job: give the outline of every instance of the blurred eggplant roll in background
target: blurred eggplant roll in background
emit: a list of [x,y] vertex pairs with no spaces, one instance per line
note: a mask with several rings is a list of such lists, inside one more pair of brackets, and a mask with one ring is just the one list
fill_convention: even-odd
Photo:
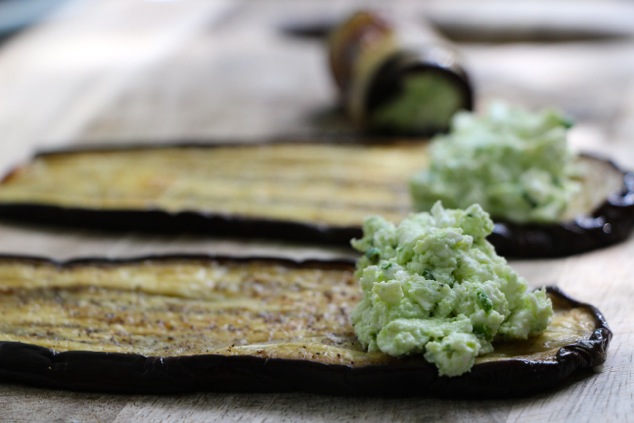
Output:
[[328,41],[328,52],[330,69],[340,93],[343,106],[351,119],[363,131],[399,135],[429,135],[447,130],[452,117],[458,110],[473,110],[473,88],[456,49],[429,26],[422,17],[415,21],[376,11],[363,10],[356,12],[332,29]]

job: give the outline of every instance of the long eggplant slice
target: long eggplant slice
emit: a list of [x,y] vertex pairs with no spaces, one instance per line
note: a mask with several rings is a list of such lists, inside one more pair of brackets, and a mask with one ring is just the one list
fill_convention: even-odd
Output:
[[[0,216],[22,220],[106,229],[159,231],[163,232],[184,231],[203,234],[261,237],[348,245],[351,238],[361,236],[361,226],[366,216],[378,214],[397,223],[412,210],[407,185],[408,179],[427,165],[426,143],[409,142],[382,144],[294,142],[288,141],[257,145],[155,146],[75,150],[44,153],[9,173],[0,184]],[[521,225],[499,222],[490,238],[500,255],[520,257],[549,257],[570,255],[616,243],[626,238],[634,225],[634,174],[621,171],[611,162],[591,157],[583,157],[579,159],[585,167],[583,195],[578,197],[565,223],[545,225]]]
[[342,261],[293,261],[285,259],[184,256],[156,256],[117,261],[86,259],[61,263],[37,258],[0,256],[0,380],[54,388],[132,393],[186,392],[199,390],[245,392],[302,391],[329,394],[398,396],[421,395],[456,397],[493,397],[523,395],[551,388],[604,363],[611,333],[601,313],[592,306],[572,300],[555,288],[548,289],[556,314],[545,333],[530,340],[496,345],[495,353],[480,357],[470,372],[458,377],[438,377],[436,368],[419,357],[395,358],[379,353],[366,353],[358,343],[348,316],[362,294],[353,275],[354,263]]

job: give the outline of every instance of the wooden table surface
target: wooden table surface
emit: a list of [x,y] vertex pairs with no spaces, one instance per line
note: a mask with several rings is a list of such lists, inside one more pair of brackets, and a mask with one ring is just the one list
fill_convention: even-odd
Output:
[[[0,44],[0,169],[3,173],[38,149],[70,144],[149,142],[229,138],[253,140],[279,135],[308,134],[352,130],[334,108],[337,99],[326,68],[321,40],[292,38],[281,33],[278,26],[292,18],[340,14],[354,6],[354,2],[233,1],[145,1],[113,0],[70,2],[47,20]],[[0,383],[0,421],[36,422],[236,421],[422,421],[426,420],[499,422],[552,421],[633,421],[634,404],[633,356],[634,352],[634,236],[626,242],[603,250],[564,259],[510,262],[534,286],[556,284],[573,297],[595,304],[605,315],[614,333],[607,361],[599,372],[552,391],[521,399],[478,401],[428,399],[347,398],[300,394],[253,394],[205,393],[163,396],[127,396],[57,391]],[[472,41],[458,43],[475,83],[479,110],[493,99],[502,99],[532,107],[557,106],[578,122],[569,137],[572,147],[606,154],[623,166],[634,169],[634,40],[630,26],[634,25],[634,3],[623,1],[521,2],[510,8],[501,1],[455,2],[398,2],[399,6],[423,12],[451,35]],[[348,250],[274,242],[153,236],[130,233],[115,235],[0,223],[0,252],[59,257],[95,256],[123,257],[162,252],[225,253],[333,257],[350,254]]]

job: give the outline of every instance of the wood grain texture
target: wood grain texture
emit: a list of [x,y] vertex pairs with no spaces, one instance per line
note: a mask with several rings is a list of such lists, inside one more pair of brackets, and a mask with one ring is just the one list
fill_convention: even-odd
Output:
[[[338,11],[352,7],[352,2],[299,2],[272,0],[256,2],[133,2],[115,0],[107,2],[89,1],[75,3],[54,18],[0,45],[0,168],[4,171],[37,148],[68,144],[120,143],[231,136],[253,139],[273,135],[352,130],[335,110],[335,93],[327,74],[319,40],[287,39],[275,31],[275,24],[285,15]],[[631,419],[634,395],[634,311],[630,305],[634,294],[634,238],[626,243],[569,259],[511,262],[535,286],[554,282],[572,296],[592,303],[603,311],[615,335],[603,371],[555,391],[512,401],[460,401],[347,398],[291,394],[265,395],[201,394],[170,396],[124,396],[89,394],[0,385],[0,421],[70,421],[103,422],[161,421],[402,421],[441,420],[470,422],[589,421],[623,422]],[[578,122],[571,135],[571,145],[609,155],[624,167],[634,168],[634,39],[624,38],[544,44],[536,43],[460,44],[477,89],[478,109],[498,97],[531,106],[553,105],[561,107]],[[158,252],[249,253],[277,253],[289,257],[340,256],[346,251],[256,240],[245,243],[232,239],[211,240],[203,237],[146,236],[133,233],[117,236],[95,232],[63,231],[50,227],[0,224],[0,252],[47,255],[59,258],[93,255],[120,257]],[[449,2],[432,1],[436,15]],[[400,7],[419,7],[413,2],[402,1]],[[607,2],[611,8],[627,2],[614,1]]]

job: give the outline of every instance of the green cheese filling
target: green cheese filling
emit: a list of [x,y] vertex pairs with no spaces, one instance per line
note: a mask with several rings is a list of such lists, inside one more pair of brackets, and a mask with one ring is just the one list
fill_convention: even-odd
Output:
[[449,134],[435,137],[430,148],[430,167],[414,176],[410,182],[410,190],[415,209],[421,211],[427,210],[440,199],[446,207],[464,208],[471,204],[478,203],[494,217],[517,222],[553,222],[560,221],[572,199],[580,190],[580,183],[574,179],[578,176],[574,164],[574,155],[566,144],[566,132],[570,125],[560,114],[549,110],[533,113],[499,103],[492,106],[486,115],[480,116],[462,111],[454,117]]
[[367,219],[363,228],[363,237],[352,241],[353,247],[364,254],[357,262],[356,275],[362,287],[363,298],[352,313],[352,322],[359,341],[370,351],[380,351],[395,356],[422,354],[426,360],[436,365],[440,375],[457,376],[470,370],[477,356],[493,351],[492,340],[525,339],[542,331],[547,327],[553,312],[551,303],[544,290],[529,291],[526,282],[512,270],[504,258],[498,256],[486,237],[493,230],[493,223],[487,213],[478,205],[473,205],[464,210],[448,210],[438,203],[428,212],[409,215],[398,226],[378,216]]
[[371,126],[394,129],[405,132],[425,132],[430,130],[447,129],[452,117],[462,106],[462,94],[459,88],[447,78],[435,72],[423,72],[425,73],[407,75],[403,80],[403,89],[399,95],[379,108],[371,114],[370,121]]

